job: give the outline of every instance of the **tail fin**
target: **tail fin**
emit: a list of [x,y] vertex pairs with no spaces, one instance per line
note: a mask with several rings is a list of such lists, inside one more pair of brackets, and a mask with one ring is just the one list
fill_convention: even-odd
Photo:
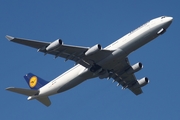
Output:
[[39,77],[31,73],[28,73],[28,74],[24,76],[24,77],[28,84],[31,89],[36,90],[37,90],[48,83],[48,81],[46,81]]

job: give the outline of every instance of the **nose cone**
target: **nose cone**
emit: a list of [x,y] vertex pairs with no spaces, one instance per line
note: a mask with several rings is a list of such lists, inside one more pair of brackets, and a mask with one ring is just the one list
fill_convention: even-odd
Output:
[[166,18],[167,22],[168,22],[172,23],[173,17],[168,17]]
[[173,17],[165,17],[164,20],[163,24],[164,22],[164,28],[168,29],[167,28],[169,27],[173,20]]

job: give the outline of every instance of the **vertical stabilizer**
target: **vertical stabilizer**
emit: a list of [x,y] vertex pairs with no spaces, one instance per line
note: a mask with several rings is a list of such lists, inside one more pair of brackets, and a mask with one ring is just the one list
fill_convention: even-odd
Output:
[[37,90],[48,83],[48,81],[46,81],[43,79],[31,73],[29,73],[24,76],[24,77],[26,81],[31,89]]

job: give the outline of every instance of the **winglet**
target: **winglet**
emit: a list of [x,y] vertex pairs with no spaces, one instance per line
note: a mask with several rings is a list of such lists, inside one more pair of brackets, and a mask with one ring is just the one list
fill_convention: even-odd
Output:
[[10,41],[14,39],[14,37],[8,35],[4,36]]

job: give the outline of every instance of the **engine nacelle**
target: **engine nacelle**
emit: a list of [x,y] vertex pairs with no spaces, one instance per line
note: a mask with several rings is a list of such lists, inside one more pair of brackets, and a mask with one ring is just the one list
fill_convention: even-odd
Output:
[[132,87],[135,88],[139,88],[144,86],[148,84],[149,83],[149,79],[146,77],[145,77],[141,79],[136,82]]
[[132,74],[142,69],[143,67],[142,63],[139,62],[135,64],[125,72],[128,74]]
[[46,47],[46,51],[50,51],[54,50],[58,48],[63,44],[61,39],[57,39],[57,40],[51,43],[50,44],[50,45]]
[[102,48],[100,44],[98,44],[88,49],[85,53],[86,57],[87,56],[91,55],[101,50]]

